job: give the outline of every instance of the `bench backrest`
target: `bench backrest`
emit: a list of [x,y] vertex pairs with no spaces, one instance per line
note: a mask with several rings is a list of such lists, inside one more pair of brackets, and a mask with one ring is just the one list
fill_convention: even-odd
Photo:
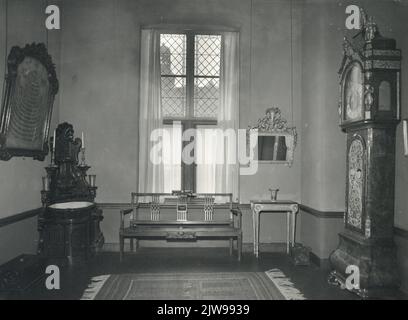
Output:
[[[185,195],[176,195],[169,193],[131,193],[131,204],[133,210],[131,220],[139,220],[139,214],[138,210],[142,204],[148,206],[150,210],[150,221],[160,221],[160,216],[162,205],[174,205],[176,212],[176,221],[188,221],[188,206],[191,204],[203,206],[204,221],[212,221],[214,218],[214,208],[217,198],[225,198],[229,199],[225,202],[228,206],[229,210],[233,209],[232,197],[232,193],[197,193],[192,197],[188,197]],[[232,220],[232,213],[230,213],[230,220]]]

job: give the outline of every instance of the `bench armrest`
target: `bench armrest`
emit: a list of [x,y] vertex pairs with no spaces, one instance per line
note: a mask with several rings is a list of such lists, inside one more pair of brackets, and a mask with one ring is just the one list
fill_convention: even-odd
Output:
[[240,208],[235,208],[237,209],[231,209],[231,213],[235,216],[237,216],[238,220],[238,228],[241,229],[242,223],[242,210],[241,212]]
[[236,209],[231,209],[232,214],[236,216],[238,216],[242,215],[242,213],[240,209],[238,208]]
[[131,208],[127,209],[120,210],[120,228],[123,229],[124,229],[124,217],[129,214],[133,212],[133,209]]
[[121,210],[121,214],[125,215],[124,216],[134,211],[133,210],[132,208],[128,208],[130,209],[125,209]]

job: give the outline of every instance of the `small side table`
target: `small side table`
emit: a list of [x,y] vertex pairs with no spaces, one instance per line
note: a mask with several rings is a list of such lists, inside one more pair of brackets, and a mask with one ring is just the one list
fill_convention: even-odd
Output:
[[259,224],[260,216],[261,212],[268,213],[286,213],[287,217],[287,237],[286,241],[287,247],[287,253],[290,254],[290,246],[294,246],[295,242],[296,222],[296,216],[299,208],[298,203],[291,201],[282,201],[278,200],[276,201],[266,200],[251,200],[250,202],[251,206],[253,223],[254,235],[254,254],[258,259],[259,255]]

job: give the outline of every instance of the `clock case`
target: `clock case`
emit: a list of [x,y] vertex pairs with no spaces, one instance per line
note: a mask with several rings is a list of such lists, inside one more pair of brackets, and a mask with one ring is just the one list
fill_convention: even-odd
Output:
[[[398,279],[396,257],[396,248],[393,240],[395,179],[395,137],[396,127],[400,121],[400,97],[401,51],[397,49],[395,40],[383,37],[378,31],[376,24],[362,10],[363,18],[362,30],[349,41],[346,37],[343,44],[344,54],[340,70],[340,99],[339,104],[340,126],[347,136],[346,208],[344,218],[345,230],[339,234],[339,245],[329,258],[333,269],[328,281],[345,287],[346,280],[350,274],[346,270],[349,265],[359,266],[360,284],[348,289],[364,297],[373,297],[391,294],[398,285]],[[352,67],[358,65],[362,70],[362,108],[360,116],[352,120],[347,117],[347,107],[345,92],[347,76]],[[358,178],[354,178],[358,170]]]

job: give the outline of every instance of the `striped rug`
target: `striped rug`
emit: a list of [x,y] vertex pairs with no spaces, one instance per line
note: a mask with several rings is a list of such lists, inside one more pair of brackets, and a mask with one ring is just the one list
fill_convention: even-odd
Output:
[[94,277],[82,296],[82,300],[300,300],[305,299],[302,293],[294,287],[293,283],[278,269],[274,269],[264,272],[240,272],[218,273],[157,273],[123,274],[105,275]]

